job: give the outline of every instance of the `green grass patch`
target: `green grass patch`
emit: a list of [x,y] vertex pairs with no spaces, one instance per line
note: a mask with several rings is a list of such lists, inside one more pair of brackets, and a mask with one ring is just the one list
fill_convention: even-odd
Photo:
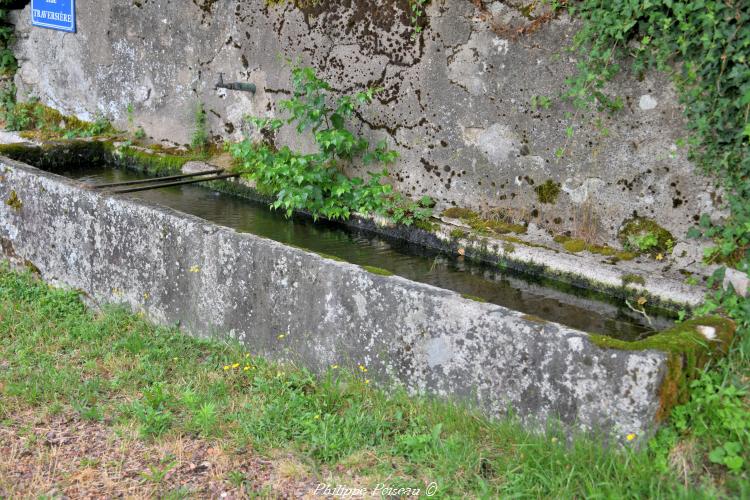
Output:
[[[333,367],[318,376],[295,365],[274,363],[248,353],[235,343],[195,339],[171,328],[156,327],[137,315],[111,308],[95,314],[85,308],[76,292],[51,288],[28,273],[18,274],[0,266],[0,422],[32,407],[39,418],[68,411],[111,427],[136,426],[140,440],[159,443],[182,435],[202,439],[210,446],[269,456],[279,452],[295,456],[315,469],[342,470],[360,486],[374,487],[378,482],[421,488],[435,481],[440,497],[507,498],[569,498],[702,497],[741,494],[746,472],[726,473],[727,467],[716,465],[704,469],[701,460],[685,488],[683,475],[670,468],[670,454],[689,441],[699,458],[711,451],[714,457],[747,457],[747,452],[730,444],[720,452],[709,449],[718,430],[726,434],[726,418],[734,419],[736,430],[747,421],[744,404],[717,379],[712,386],[722,390],[718,398],[710,399],[706,383],[699,388],[700,398],[674,410],[681,417],[642,449],[603,448],[600,440],[553,429],[537,434],[527,431],[512,417],[492,421],[467,407],[410,395],[399,389],[381,391],[368,382],[366,367]],[[687,407],[693,416],[683,416]]]

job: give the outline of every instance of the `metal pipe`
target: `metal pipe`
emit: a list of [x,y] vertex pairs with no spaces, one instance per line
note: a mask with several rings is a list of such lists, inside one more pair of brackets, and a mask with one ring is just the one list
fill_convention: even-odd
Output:
[[219,78],[215,85],[215,90],[222,88],[230,90],[235,90],[249,92],[255,94],[257,90],[256,85],[252,83],[240,82],[224,82],[223,77],[223,73],[219,73]]
[[148,190],[183,185],[225,179],[239,176],[240,174],[235,173],[231,174],[218,175],[213,177],[201,179],[195,179],[184,181],[172,182],[126,189],[109,191],[110,194],[118,194],[129,193]]
[[93,189],[107,188],[112,187],[133,185],[167,181],[168,180],[174,180],[221,173],[225,171],[224,168],[200,172],[170,176],[169,176],[127,181],[89,186]]

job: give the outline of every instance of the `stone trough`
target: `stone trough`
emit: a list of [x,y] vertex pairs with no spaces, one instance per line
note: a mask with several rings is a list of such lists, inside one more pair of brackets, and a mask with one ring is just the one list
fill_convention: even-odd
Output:
[[[353,264],[337,261],[250,234],[241,233],[165,207],[88,190],[75,181],[0,157],[0,241],[6,259],[31,266],[49,282],[77,289],[96,303],[122,303],[163,325],[175,325],[194,335],[220,337],[228,335],[242,342],[251,352],[278,360],[292,360],[320,373],[333,364],[354,367],[364,364],[369,378],[381,385],[400,383],[410,391],[458,399],[478,406],[490,415],[500,416],[510,409],[532,426],[554,420],[579,429],[605,432],[621,439],[627,434],[648,435],[681,395],[681,388],[695,366],[687,364],[679,349],[668,350],[616,348],[591,335],[496,305],[469,300],[456,293],[397,277],[380,275]],[[712,332],[703,360],[726,345],[733,328],[713,317],[707,325],[697,324],[696,330]]]

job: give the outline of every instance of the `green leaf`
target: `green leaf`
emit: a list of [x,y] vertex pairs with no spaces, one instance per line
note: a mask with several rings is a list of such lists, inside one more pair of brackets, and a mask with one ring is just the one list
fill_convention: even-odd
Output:
[[729,456],[724,459],[724,463],[730,470],[735,471],[740,471],[744,465],[744,461],[742,457],[734,455],[736,456]]
[[724,464],[725,451],[722,447],[718,447],[713,450],[709,453],[708,457],[711,462],[720,464]]

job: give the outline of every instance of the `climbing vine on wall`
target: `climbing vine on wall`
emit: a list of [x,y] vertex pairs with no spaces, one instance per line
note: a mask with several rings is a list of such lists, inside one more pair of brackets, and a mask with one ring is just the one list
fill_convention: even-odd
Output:
[[639,74],[650,68],[656,68],[671,74],[676,82],[692,134],[689,141],[691,158],[708,171],[719,175],[729,195],[728,201],[733,215],[721,225],[713,225],[705,218],[701,225],[707,235],[718,238],[719,245],[706,256],[712,260],[747,265],[750,247],[750,157],[748,150],[750,135],[750,60],[750,9],[741,0],[725,0],[682,2],[671,0],[651,0],[647,2],[585,0],[570,8],[570,12],[584,20],[584,25],[575,38],[577,48],[584,56],[574,77],[568,80],[570,87],[568,95],[579,102],[595,102],[608,106],[615,106],[620,99],[607,93],[606,85],[621,68],[616,62],[630,56],[633,71]]
[[411,37],[414,41],[423,30],[423,25],[425,13],[425,9],[430,0],[409,0],[410,16],[410,20],[413,30]]
[[[745,0],[646,0],[583,0],[569,5],[569,13],[583,20],[583,26],[575,38],[575,48],[582,56],[576,75],[568,80],[569,95],[579,107],[595,105],[613,110],[618,109],[619,97],[607,93],[607,84],[621,69],[617,61],[629,60],[635,73],[640,76],[648,69],[655,68],[670,74],[676,84],[685,110],[689,131],[690,158],[708,172],[721,179],[730,215],[720,222],[711,221],[706,214],[688,236],[714,238],[716,245],[705,252],[706,261],[727,264],[750,273],[750,4]],[[731,380],[746,380],[750,359],[748,332],[750,328],[750,298],[744,298],[721,286],[726,270],[721,266],[708,283],[716,289],[707,299],[701,313],[720,308],[738,323],[739,345],[730,363],[723,363],[723,372],[717,378],[710,372],[694,383],[692,402],[675,411],[673,428],[660,436],[692,429],[694,435],[710,434],[715,446],[708,455],[709,460],[736,471],[747,467],[747,461],[742,458],[750,444],[749,421],[733,416],[747,414],[741,403],[736,411],[725,403],[728,399],[724,392],[745,395]]]

